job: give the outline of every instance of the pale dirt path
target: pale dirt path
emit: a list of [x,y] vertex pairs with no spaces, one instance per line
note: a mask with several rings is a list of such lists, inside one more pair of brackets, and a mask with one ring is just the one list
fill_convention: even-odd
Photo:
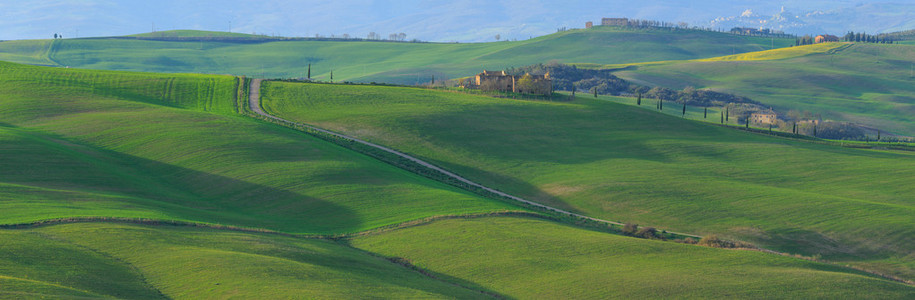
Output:
[[[625,225],[622,223],[600,219],[574,213],[521,198],[487,187],[455,174],[437,166],[396,150],[346,135],[334,132],[305,124],[290,121],[265,113],[262,109],[259,102],[260,86],[263,79],[252,79],[250,86],[250,93],[249,104],[252,111],[262,116],[283,122],[305,127],[316,131],[352,141],[391,153],[433,170],[437,171],[447,176],[469,185],[479,188],[497,195],[507,198],[532,206],[558,213],[603,223],[618,225]],[[674,234],[699,238],[702,238],[696,235],[667,231]]]

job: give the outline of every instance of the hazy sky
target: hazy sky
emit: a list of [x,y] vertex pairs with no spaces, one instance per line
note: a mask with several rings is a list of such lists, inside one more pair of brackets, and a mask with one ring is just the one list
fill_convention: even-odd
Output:
[[[582,27],[585,21],[617,16],[668,21],[682,21],[705,26],[716,17],[735,16],[748,9],[764,14],[775,14],[783,5],[793,11],[832,10],[888,1],[865,0],[851,1],[792,0],[780,1],[711,0],[707,1],[625,1],[613,0],[591,1],[499,0],[348,1],[293,1],[214,0],[192,1],[38,0],[22,1],[0,0],[0,40],[47,38],[58,32],[66,37],[107,36],[148,32],[152,30],[189,29],[275,34],[287,36],[342,35],[363,36],[373,31],[386,36],[390,33],[404,32],[411,38],[435,41],[477,41],[500,34],[504,37],[521,39],[553,32],[560,27]],[[913,0],[895,0],[904,4]]]

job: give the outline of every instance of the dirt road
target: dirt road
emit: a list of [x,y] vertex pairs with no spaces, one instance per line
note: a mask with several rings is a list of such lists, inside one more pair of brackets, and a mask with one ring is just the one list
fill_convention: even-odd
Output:
[[[260,88],[262,79],[253,79],[250,86],[250,97],[249,102],[251,110],[260,115],[283,122],[300,125],[313,130],[334,136],[346,139],[388,152],[443,174],[468,185],[476,187],[500,196],[507,198],[532,206],[558,213],[586,219],[598,222],[617,225],[625,225],[622,223],[599,219],[579,214],[548,206],[511,195],[477,183],[441,168],[432,164],[393,149],[346,135],[304,124],[287,120],[268,114],[261,108],[259,100]],[[695,235],[667,231],[671,233],[685,236],[700,237]]]

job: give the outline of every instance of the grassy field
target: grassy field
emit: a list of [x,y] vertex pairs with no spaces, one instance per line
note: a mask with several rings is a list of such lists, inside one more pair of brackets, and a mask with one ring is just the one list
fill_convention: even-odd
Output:
[[[313,63],[313,78],[328,81],[332,69],[336,81],[373,81],[395,83],[420,83],[430,81],[433,75],[440,79],[470,76],[484,69],[501,69],[513,66],[517,67],[551,61],[604,64],[706,58],[789,46],[794,40],[745,37],[721,33],[687,30],[672,32],[665,30],[635,30],[605,27],[586,30],[572,30],[523,41],[484,43],[410,43],[367,41],[281,41],[254,43],[236,43],[221,41],[158,41],[100,38],[55,40],[28,40],[0,42],[0,60],[15,62],[109,70],[225,74],[271,77],[304,77],[307,64]],[[219,35],[212,32],[179,31],[175,32],[156,32],[151,35],[173,35],[178,37]]]
[[148,74],[37,67],[0,63],[0,152],[0,224],[26,223],[58,218],[91,217],[152,218],[261,228],[298,233],[330,233],[353,232],[438,215],[490,212],[515,208],[505,203],[487,199],[416,175],[295,131],[235,115],[236,78],[225,76]]
[[748,298],[787,299],[810,298],[900,299],[915,296],[915,288],[827,265],[791,258],[750,251],[727,250],[630,238],[587,231],[538,220],[502,217],[498,218],[450,220],[355,239],[352,245],[391,257],[401,257],[422,268],[451,276],[458,280],[475,283],[482,287],[512,298],[527,299],[690,298]]
[[289,238],[267,235],[175,227],[156,227],[116,224],[71,224],[24,230],[0,230],[0,298],[48,298],[75,297],[143,299],[308,298],[312,299],[349,298],[479,298],[479,293],[431,278],[365,252],[330,241]]
[[697,88],[708,88],[749,97],[784,112],[792,109],[820,114],[826,119],[854,122],[902,135],[915,136],[915,79],[912,75],[912,57],[915,57],[915,47],[908,45],[855,44],[832,51],[797,56],[787,55],[807,47],[799,47],[777,50],[772,52],[778,59],[759,61],[754,59],[754,54],[705,60],[639,66],[635,69],[617,73],[621,77],[643,84],[679,88],[690,86]]
[[520,101],[413,88],[333,85],[269,82],[265,84],[263,106],[276,115],[360,137],[419,156],[480,183],[540,202],[602,218],[699,234],[718,233],[786,252],[817,255],[910,278],[915,277],[915,259],[912,255],[914,228],[911,220],[915,207],[910,196],[915,190],[909,182],[915,175],[915,157],[912,153],[847,149],[767,137],[660,114],[643,109],[582,97],[570,102]]

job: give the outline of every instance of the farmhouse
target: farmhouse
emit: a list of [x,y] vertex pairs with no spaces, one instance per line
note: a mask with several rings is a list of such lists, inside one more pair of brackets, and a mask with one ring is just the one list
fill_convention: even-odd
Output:
[[606,26],[628,26],[629,22],[628,18],[602,18],[602,20],[601,25]]
[[553,90],[552,81],[549,74],[541,75],[536,75],[526,74],[522,76],[517,76],[509,75],[504,71],[484,71],[476,75],[475,79],[475,83],[478,88],[484,91],[496,91],[548,95],[552,94]]
[[593,26],[593,22],[589,21],[585,23],[585,28],[587,29],[591,29]]
[[777,115],[774,111],[770,110],[771,111],[765,112],[755,113],[751,114],[750,119],[751,122],[756,124],[769,125],[775,124],[777,120]]
[[815,43],[834,42],[839,42],[840,38],[836,36],[832,35],[819,35],[815,37]]

